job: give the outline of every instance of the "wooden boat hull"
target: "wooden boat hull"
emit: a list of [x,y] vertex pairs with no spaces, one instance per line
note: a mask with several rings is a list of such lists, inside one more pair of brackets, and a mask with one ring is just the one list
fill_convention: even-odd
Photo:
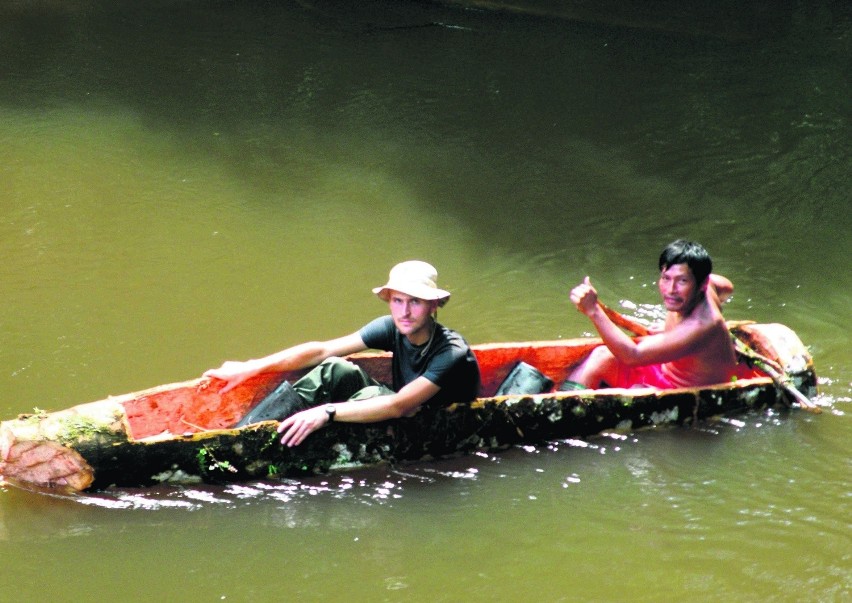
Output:
[[[601,340],[581,339],[564,341],[474,345],[482,373],[482,398],[436,410],[423,410],[413,417],[374,424],[334,424],[318,431],[296,448],[281,447],[274,420],[238,429],[229,428],[284,378],[295,379],[296,373],[263,374],[222,395],[206,378],[173,384],[77,406],[65,410],[21,417],[0,423],[0,476],[10,483],[27,487],[59,487],[73,491],[118,486],[142,486],[164,481],[192,479],[217,482],[317,473],[341,466],[424,459],[558,439],[587,437],[609,430],[632,430],[665,423],[691,423],[712,416],[777,405],[786,399],[776,382],[745,365],[737,382],[697,388],[658,390],[652,388],[592,390],[495,397],[494,392],[519,359],[534,365],[558,384]],[[794,333],[782,325],[731,324],[732,330],[759,352],[784,367],[798,389],[809,395],[816,390],[812,358]],[[390,365],[388,354],[364,353],[350,358],[381,380],[388,380]]]

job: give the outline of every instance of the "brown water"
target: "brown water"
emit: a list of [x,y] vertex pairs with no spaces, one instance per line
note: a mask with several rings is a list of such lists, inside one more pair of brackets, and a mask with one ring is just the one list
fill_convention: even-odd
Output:
[[382,283],[392,263],[414,257],[433,261],[453,298],[439,318],[474,342],[573,337],[589,332],[589,325],[566,301],[569,287],[589,273],[607,303],[632,302],[641,317],[656,312],[655,261],[661,247],[678,236],[702,241],[737,287],[727,317],[788,324],[811,347],[821,381],[822,416],[776,410],[727,418],[695,429],[670,428],[435,462],[352,470],[305,480],[106,491],[72,499],[0,489],[0,601],[164,600],[553,601],[848,601],[852,597],[850,296],[850,8],[844,2],[724,3],[712,13],[673,3],[664,11],[616,1],[595,16],[565,11],[565,3],[529,2],[550,18],[403,2],[56,2],[19,0],[0,7],[0,288],[0,416],[66,406],[195,376],[226,359],[258,356],[300,341],[349,333],[383,310],[368,288]]

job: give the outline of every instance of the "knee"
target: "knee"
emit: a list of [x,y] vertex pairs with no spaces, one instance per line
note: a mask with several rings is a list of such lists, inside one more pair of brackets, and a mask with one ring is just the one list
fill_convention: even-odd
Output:
[[321,367],[326,371],[342,376],[353,373],[358,372],[358,367],[351,362],[341,357],[332,356],[321,362],[319,366]]
[[592,350],[585,363],[597,366],[606,365],[614,361],[615,358],[608,348],[604,345],[600,345]]

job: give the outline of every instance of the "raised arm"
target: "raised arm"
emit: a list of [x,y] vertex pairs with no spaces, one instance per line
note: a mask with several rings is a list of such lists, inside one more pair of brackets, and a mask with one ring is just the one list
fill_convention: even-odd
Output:
[[716,305],[721,305],[732,295],[734,288],[733,283],[725,277],[717,274],[709,274],[708,295],[712,300],[715,293],[715,300],[719,303]]
[[570,298],[579,311],[586,315],[592,322],[601,337],[614,356],[623,362],[632,363],[631,359],[636,355],[637,347],[634,341],[612,322],[598,302],[597,293],[587,275],[582,283],[573,288],[570,294]]
[[707,325],[697,324],[679,329],[675,332],[667,331],[642,338],[637,342],[624,333],[607,315],[597,302],[597,293],[587,276],[583,282],[571,291],[570,298],[577,308],[591,320],[605,345],[620,362],[631,366],[672,361],[694,351],[711,327]]

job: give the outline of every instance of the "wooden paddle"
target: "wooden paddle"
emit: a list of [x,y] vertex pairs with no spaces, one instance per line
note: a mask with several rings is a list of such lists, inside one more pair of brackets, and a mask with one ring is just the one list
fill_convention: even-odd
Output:
[[786,378],[784,369],[775,361],[758,353],[744,342],[732,333],[732,336],[737,353],[750,360],[760,370],[765,373],[772,379],[776,386],[789,395],[802,409],[815,414],[820,414],[822,410],[801,392],[789,383]]
[[627,317],[603,304],[602,302],[598,301],[598,305],[610,319],[613,323],[637,336],[645,336],[650,334],[649,328],[636,321]]
[[[749,359],[771,378],[777,387],[786,393],[805,410],[817,414],[822,413],[821,408],[808,399],[804,394],[790,384],[785,378],[783,368],[772,360],[758,353],[737,337],[732,335],[736,350],[739,354]],[[638,336],[645,336],[650,333],[649,329],[640,323],[623,315],[615,310],[598,301],[599,306],[616,325]]]

